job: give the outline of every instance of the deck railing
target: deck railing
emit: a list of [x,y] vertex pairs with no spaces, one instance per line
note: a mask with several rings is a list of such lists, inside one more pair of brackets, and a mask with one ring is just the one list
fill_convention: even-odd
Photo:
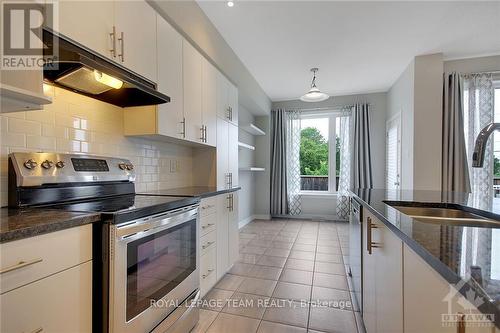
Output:
[[[328,176],[305,175],[301,175],[301,191],[328,191]],[[336,180],[336,190],[338,190],[339,178],[337,175]]]

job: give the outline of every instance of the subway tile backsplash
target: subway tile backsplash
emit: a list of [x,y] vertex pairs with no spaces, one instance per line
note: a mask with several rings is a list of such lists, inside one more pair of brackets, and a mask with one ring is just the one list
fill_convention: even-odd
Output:
[[[0,206],[7,205],[7,187],[8,153],[18,151],[53,151],[67,153],[79,153],[129,158],[136,167],[137,176],[136,190],[141,191],[172,188],[192,185],[192,175],[193,153],[192,148],[168,143],[128,137],[123,136],[123,109],[109,104],[74,93],[63,89],[46,86],[44,90],[53,98],[53,103],[45,106],[44,111],[32,111],[0,114]],[[171,161],[178,164],[178,169],[171,170]]]

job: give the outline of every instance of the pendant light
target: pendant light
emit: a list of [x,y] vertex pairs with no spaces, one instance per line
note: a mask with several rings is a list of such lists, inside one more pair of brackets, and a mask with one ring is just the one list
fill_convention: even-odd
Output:
[[320,102],[325,100],[329,98],[329,95],[320,91],[316,86],[316,73],[318,70],[318,68],[312,68],[311,71],[313,74],[313,78],[311,84],[311,88],[307,93],[300,97],[300,100],[306,102]]

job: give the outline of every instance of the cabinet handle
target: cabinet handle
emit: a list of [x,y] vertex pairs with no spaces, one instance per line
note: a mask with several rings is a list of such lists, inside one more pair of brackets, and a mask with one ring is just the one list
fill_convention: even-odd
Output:
[[210,275],[214,270],[215,269],[208,269],[207,272],[207,274],[202,275],[203,280],[204,279]]
[[202,249],[205,249],[214,243],[216,242],[212,241],[210,242],[208,242],[204,245],[202,245]]
[[32,333],[39,333],[43,331],[43,329],[44,328],[40,327],[36,329],[31,332]]
[[216,224],[213,223],[210,223],[206,225],[202,225],[202,229],[205,229]]
[[370,255],[372,254],[372,248],[379,248],[380,246],[380,244],[373,242],[372,241],[372,229],[376,229],[379,227],[373,223],[372,222],[370,217],[367,217],[367,250]]
[[202,125],[200,129],[201,135],[201,137],[199,138],[201,142],[205,142],[204,133],[204,125]]
[[466,332],[466,328],[465,315],[461,313],[457,323],[457,333],[464,333]]
[[112,47],[110,50],[110,52],[113,58],[116,58],[116,28],[117,27],[113,26],[112,31],[113,32],[109,33],[111,39]]
[[20,261],[19,263],[9,267],[0,270],[0,274],[2,274],[19,269],[25,267],[38,263],[42,262],[44,260],[41,258],[37,258],[29,261]]
[[231,206],[230,211],[232,212],[234,209],[234,198],[233,194],[230,194],[230,208]]
[[121,32],[120,34],[120,38],[118,38],[119,43],[120,41],[121,47],[121,54],[117,54],[119,55],[117,56],[121,58],[121,62],[124,62],[124,32]]
[[184,116],[183,119],[180,123],[182,124],[182,130],[179,134],[184,138],[186,137],[186,121]]
[[204,129],[204,138],[206,144],[207,142],[207,127],[205,124]]

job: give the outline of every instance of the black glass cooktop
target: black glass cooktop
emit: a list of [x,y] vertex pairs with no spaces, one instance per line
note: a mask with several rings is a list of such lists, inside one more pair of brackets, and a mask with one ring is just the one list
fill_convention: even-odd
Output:
[[102,214],[103,220],[115,223],[120,223],[147,216],[160,213],[190,205],[199,203],[199,198],[181,197],[152,196],[131,194],[126,195],[110,197],[94,200],[83,201],[53,205],[50,206],[51,209],[61,209],[76,212],[98,212]]

